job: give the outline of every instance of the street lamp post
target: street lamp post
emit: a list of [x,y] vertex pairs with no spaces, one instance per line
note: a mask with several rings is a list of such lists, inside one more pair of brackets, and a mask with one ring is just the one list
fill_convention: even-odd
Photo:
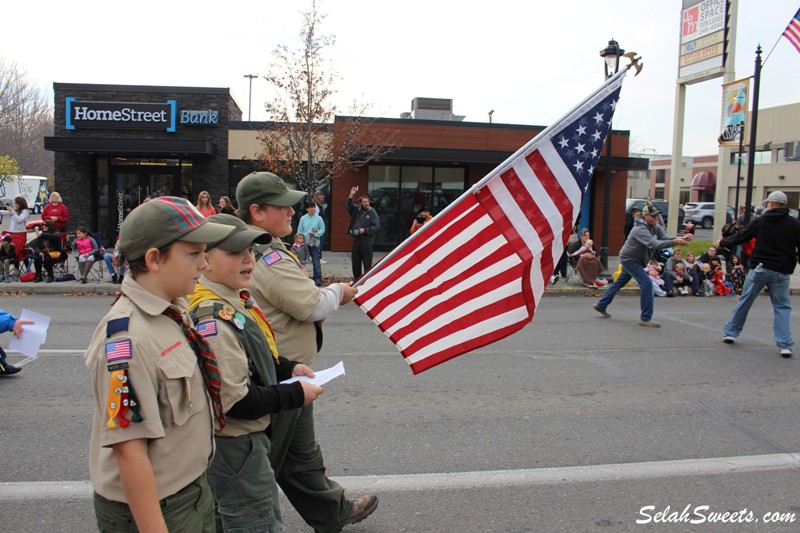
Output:
[[252,79],[258,77],[258,75],[248,74],[243,76],[246,78],[249,78],[249,87],[248,110],[248,121],[252,120],[251,119],[251,112],[252,90]]
[[[602,245],[600,251],[600,261],[605,269],[600,275],[606,279],[612,277],[608,270],[608,230],[610,205],[611,177],[612,129],[610,121],[606,142],[606,162],[603,198],[603,210]],[[626,52],[620,48],[618,42],[612,38],[608,43],[607,47],[600,51],[600,55],[604,60],[604,71],[606,80],[618,72],[619,64],[619,58]]]

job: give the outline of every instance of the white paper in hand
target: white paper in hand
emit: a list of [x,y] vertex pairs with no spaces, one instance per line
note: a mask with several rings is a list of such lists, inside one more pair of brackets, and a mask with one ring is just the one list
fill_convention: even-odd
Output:
[[26,320],[33,321],[33,324],[28,324],[24,325],[22,333],[20,337],[12,336],[11,340],[9,343],[9,349],[17,351],[29,357],[34,358],[38,356],[38,352],[41,346],[46,340],[47,329],[49,329],[50,317],[42,314],[31,311],[23,308],[19,320]]
[[282,381],[281,384],[289,384],[298,381],[305,381],[316,385],[321,386],[338,377],[345,374],[344,366],[342,360],[339,363],[325,370],[315,371],[315,377],[313,378],[306,376],[298,376]]

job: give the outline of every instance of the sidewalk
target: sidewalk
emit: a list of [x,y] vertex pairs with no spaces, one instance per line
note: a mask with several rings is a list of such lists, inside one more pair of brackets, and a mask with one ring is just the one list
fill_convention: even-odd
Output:
[[[20,282],[0,283],[0,294],[45,294],[68,295],[84,294],[88,295],[99,294],[115,294],[120,286],[110,283],[110,276],[104,266],[104,277],[99,280],[90,280],[85,285],[78,281],[46,283]],[[352,281],[352,271],[350,253],[325,251],[323,257],[327,264],[322,265],[323,283]],[[556,285],[547,287],[544,296],[576,296],[591,297],[599,295],[603,289],[592,289],[584,287],[575,275],[569,282],[559,281]],[[791,278],[791,295],[800,295],[800,269],[796,269]],[[639,295],[638,286],[633,282],[618,293],[623,294]],[[612,273],[618,267],[619,257],[609,257],[609,269]],[[72,255],[69,260],[70,269],[73,274],[77,274],[77,262]],[[387,252],[376,252],[373,260],[376,264]],[[311,272],[310,263],[307,267],[307,272]],[[97,264],[93,270],[98,271]]]

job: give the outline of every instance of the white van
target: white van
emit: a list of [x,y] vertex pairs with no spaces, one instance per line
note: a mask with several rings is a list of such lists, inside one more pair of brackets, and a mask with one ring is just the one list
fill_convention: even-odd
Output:
[[4,208],[13,209],[13,201],[15,197],[20,196],[25,198],[32,213],[41,213],[44,206],[48,201],[49,195],[47,181],[47,177],[21,175],[23,176],[12,176],[10,180],[0,183],[0,202]]

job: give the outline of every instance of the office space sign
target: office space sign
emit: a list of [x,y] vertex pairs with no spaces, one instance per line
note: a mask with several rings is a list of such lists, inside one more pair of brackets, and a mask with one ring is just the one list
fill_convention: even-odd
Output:
[[101,129],[124,129],[176,131],[177,115],[177,101],[169,100],[165,103],[132,103],[80,101],[72,97],[66,97],[66,130],[72,130],[88,128]]
[[723,75],[728,37],[728,31],[730,0],[683,0],[679,62],[678,83],[688,84],[706,80]]

